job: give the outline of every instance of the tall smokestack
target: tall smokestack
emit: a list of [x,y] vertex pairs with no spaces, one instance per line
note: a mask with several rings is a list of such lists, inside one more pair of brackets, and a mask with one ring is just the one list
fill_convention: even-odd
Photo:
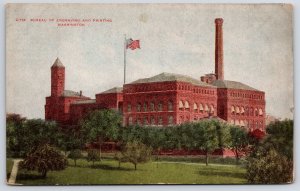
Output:
[[216,18],[215,21],[216,28],[215,35],[215,71],[216,79],[219,80],[224,80],[224,76],[223,61],[223,30],[222,32],[223,19],[221,18]]

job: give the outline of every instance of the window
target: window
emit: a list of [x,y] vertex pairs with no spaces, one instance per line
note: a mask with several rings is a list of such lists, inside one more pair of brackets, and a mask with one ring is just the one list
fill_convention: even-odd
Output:
[[155,106],[154,102],[151,102],[150,105],[150,109],[151,111],[155,111]]
[[161,102],[159,102],[158,107],[158,111],[162,111],[163,109],[163,103]]
[[162,116],[159,116],[158,119],[158,125],[162,125],[163,121]]
[[263,115],[263,111],[260,107],[259,111],[259,115],[262,116]]
[[152,117],[151,115],[150,120],[151,125],[155,125],[155,119],[153,115]]
[[253,108],[251,106],[250,111],[250,116],[253,116]]
[[131,106],[130,102],[127,106],[127,111],[130,112],[131,112]]
[[231,113],[234,114],[235,113],[235,109],[234,106],[231,106]]
[[147,109],[148,106],[148,103],[146,101],[144,104],[144,112],[147,112],[148,107]]
[[243,116],[245,112],[244,107],[241,107],[241,111],[240,111]]
[[173,116],[169,116],[168,119],[168,124],[171,125],[173,124]]
[[133,121],[131,115],[128,119],[128,124],[131,125],[133,124]]
[[146,115],[144,118],[144,125],[148,125],[148,117]]
[[183,110],[184,106],[183,107],[183,103],[180,99],[179,104],[179,110]]
[[245,127],[245,124],[243,120],[240,121],[240,126],[243,127]]
[[240,112],[240,110],[238,106],[236,106],[235,110],[238,115]]
[[137,106],[137,112],[140,112],[141,110],[141,103],[138,103]]
[[203,110],[203,106],[200,102],[199,107],[199,109],[202,113],[204,109]]
[[189,102],[187,101],[185,101],[185,109],[188,110],[190,109],[189,104]]
[[139,117],[137,120],[137,125],[141,125],[141,119]]
[[173,103],[174,102],[170,101],[168,103],[168,111],[173,111]]
[[208,105],[206,103],[204,109],[207,113],[209,110]]
[[257,115],[258,117],[258,109],[256,107],[254,111],[256,117]]
[[198,108],[197,103],[194,103],[193,110],[194,108],[194,112],[197,112]]
[[210,113],[212,113],[213,115],[214,111],[214,106],[212,104],[210,107]]

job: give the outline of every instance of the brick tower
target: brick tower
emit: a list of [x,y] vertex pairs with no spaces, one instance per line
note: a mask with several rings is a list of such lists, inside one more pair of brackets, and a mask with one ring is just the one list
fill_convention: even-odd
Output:
[[62,95],[64,91],[65,87],[65,68],[59,59],[60,58],[57,58],[51,68],[51,96],[56,97],[58,97]]
[[224,80],[224,76],[223,59],[223,32],[222,30],[223,20],[222,18],[219,18],[215,19],[216,30],[215,37],[215,71],[216,79],[219,80]]

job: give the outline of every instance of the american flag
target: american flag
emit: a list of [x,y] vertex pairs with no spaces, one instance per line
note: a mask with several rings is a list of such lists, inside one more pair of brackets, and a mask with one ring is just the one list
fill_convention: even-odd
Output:
[[134,50],[138,48],[140,49],[140,41],[138,40],[134,40],[131,38],[129,39],[127,39],[126,42],[126,49],[129,49]]

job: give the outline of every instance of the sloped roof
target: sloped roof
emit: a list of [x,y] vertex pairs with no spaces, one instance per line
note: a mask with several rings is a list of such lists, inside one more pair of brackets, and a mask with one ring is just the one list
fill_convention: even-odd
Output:
[[52,66],[53,67],[63,67],[64,69],[64,66],[60,60],[58,59],[60,58],[57,58]]
[[213,86],[201,81],[185,75],[170,73],[164,73],[166,72],[159,74],[155,76],[149,78],[145,78],[139,79],[130,83],[130,84],[147,83],[160,82],[171,81],[186,82],[191,83],[195,85],[202,86],[213,87]]
[[258,90],[253,88],[240,82],[225,80],[217,80],[213,82],[212,85],[217,86],[219,88],[234,89],[249,90],[256,91],[260,91]]
[[99,93],[101,94],[116,93],[121,93],[123,91],[123,87],[115,87],[113,88],[112,88],[103,92]]
[[80,97],[80,93],[78,92],[77,92],[70,90],[64,90],[63,94],[62,95],[62,96],[67,97]]
[[88,100],[82,100],[71,103],[73,104],[89,104],[96,103],[96,100],[95,99],[92,99]]

